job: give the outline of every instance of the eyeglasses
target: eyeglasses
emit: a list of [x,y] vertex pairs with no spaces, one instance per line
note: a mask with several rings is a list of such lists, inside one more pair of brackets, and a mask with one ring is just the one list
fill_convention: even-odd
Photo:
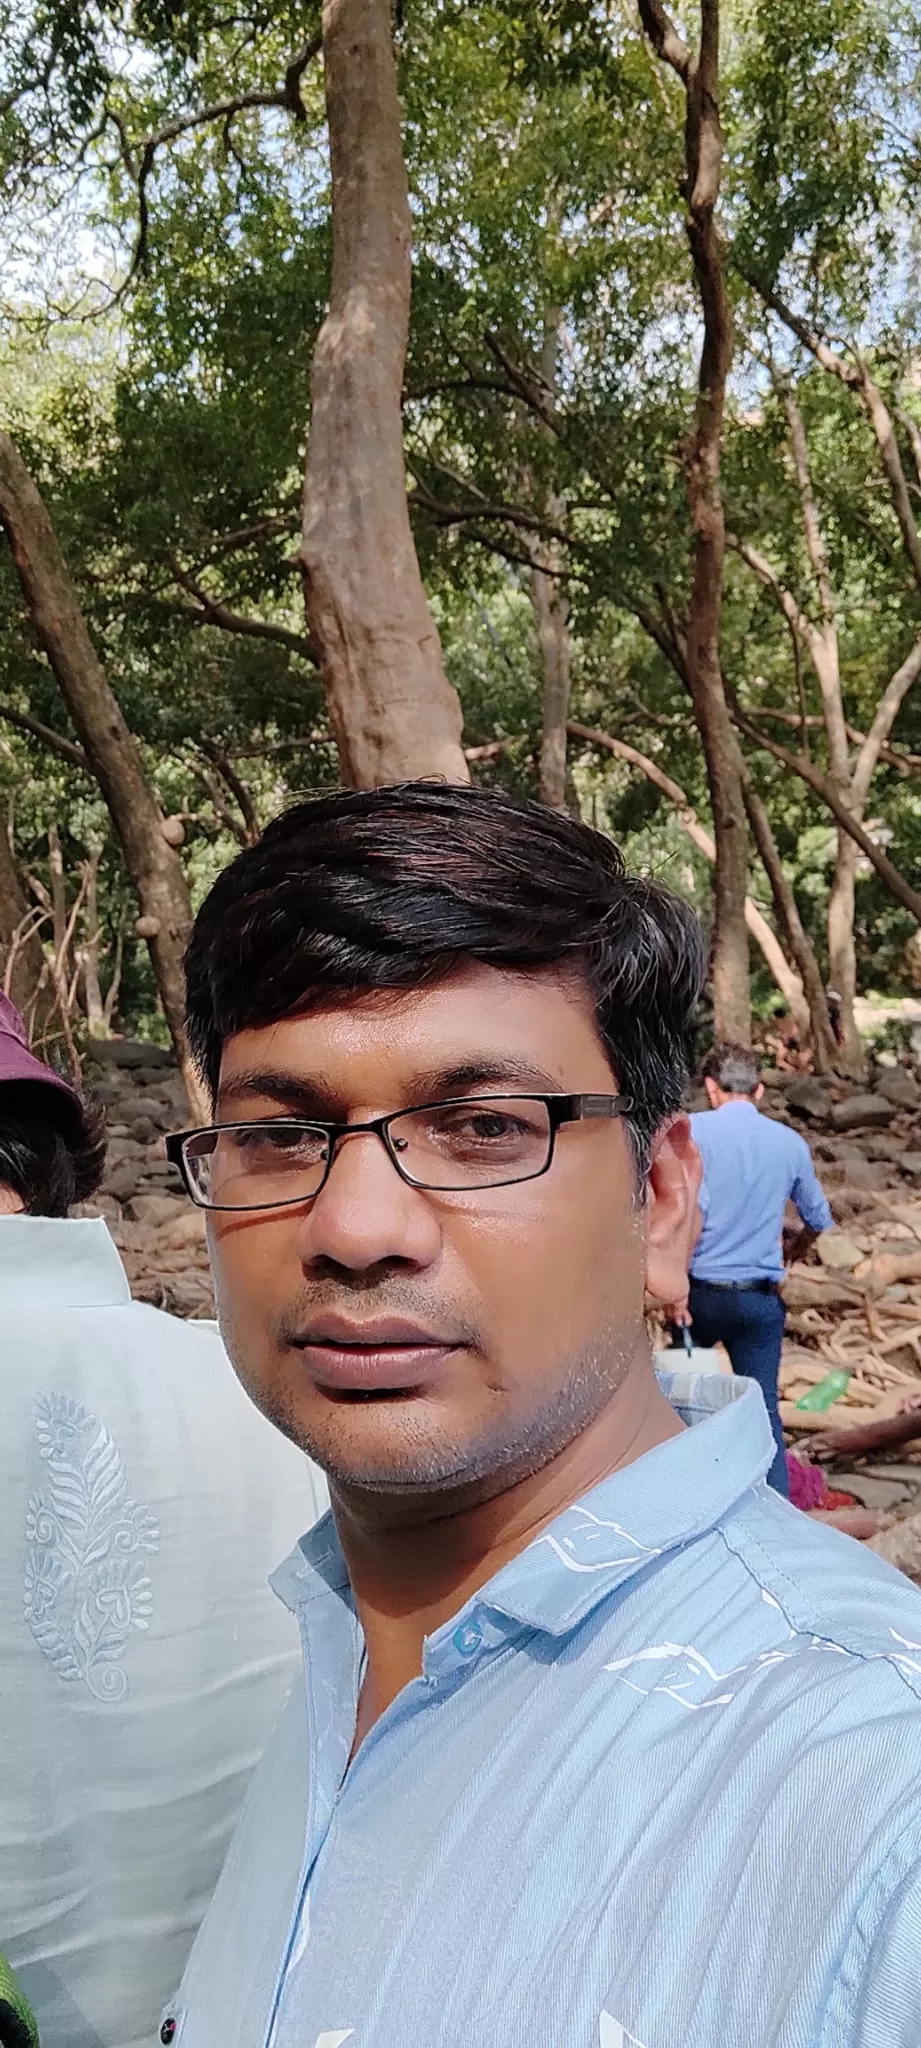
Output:
[[459,1192],[505,1186],[541,1177],[551,1166],[557,1132],[563,1123],[623,1117],[633,1107],[629,1097],[602,1094],[461,1097],[425,1105],[356,1124],[282,1117],[220,1125],[176,1134],[167,1138],[167,1156],[180,1170],[189,1195],[198,1206],[221,1211],[277,1209],[316,1198],[326,1182],[340,1142],[371,1133],[380,1139],[400,1177],[411,1186],[435,1192]]

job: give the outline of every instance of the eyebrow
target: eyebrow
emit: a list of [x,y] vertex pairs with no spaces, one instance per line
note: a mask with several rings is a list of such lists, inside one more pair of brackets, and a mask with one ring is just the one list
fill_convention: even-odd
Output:
[[[409,1100],[399,1107],[410,1107],[464,1093],[476,1088],[495,1088],[509,1092],[561,1093],[559,1079],[529,1060],[482,1057],[431,1068],[413,1075]],[[254,1097],[266,1098],[294,1114],[332,1118],[349,1107],[339,1091],[320,1073],[310,1077],[276,1069],[248,1069],[234,1075],[218,1087],[218,1103],[222,1114]]]

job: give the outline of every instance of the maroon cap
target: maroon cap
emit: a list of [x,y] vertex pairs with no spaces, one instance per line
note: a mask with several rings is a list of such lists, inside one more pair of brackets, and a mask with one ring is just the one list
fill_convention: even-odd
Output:
[[24,1081],[42,1083],[62,1092],[79,1108],[79,1097],[74,1089],[30,1051],[24,1022],[8,996],[0,991],[0,1082]]

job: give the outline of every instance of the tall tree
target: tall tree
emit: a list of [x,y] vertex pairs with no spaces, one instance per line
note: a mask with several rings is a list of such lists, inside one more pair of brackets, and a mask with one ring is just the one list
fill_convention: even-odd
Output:
[[459,701],[444,672],[439,636],[422,584],[407,505],[402,419],[402,388],[409,328],[411,281],[411,226],[393,48],[391,0],[323,0],[323,46],[331,164],[333,257],[329,309],[315,347],[301,547],[308,618],[325,684],[344,775],[359,787],[422,775],[468,780]]
[[694,543],[692,582],[686,624],[688,681],[707,764],[717,852],[714,893],[713,987],[716,1031],[722,1037],[748,1042],[751,1030],[748,940],[744,914],[748,877],[748,843],[739,751],[723,686],[720,652],[720,631],[726,539],[720,473],[727,384],[732,357],[732,319],[716,213],[722,166],[719,61],[720,12],[718,0],[700,0],[700,42],[696,54],[679,33],[659,0],[639,0],[641,23],[658,58],[679,76],[685,91],[686,226],[704,323],[695,418],[685,457],[685,472]]
[[191,919],[190,898],[181,863],[164,830],[164,818],[145,774],[139,752],[91,640],[48,510],[13,441],[0,433],[0,519],[8,539],[32,629],[46,656],[112,817],[140,905],[139,932],[149,943],[160,999],[194,1109],[202,1098],[185,1037],[182,957]]

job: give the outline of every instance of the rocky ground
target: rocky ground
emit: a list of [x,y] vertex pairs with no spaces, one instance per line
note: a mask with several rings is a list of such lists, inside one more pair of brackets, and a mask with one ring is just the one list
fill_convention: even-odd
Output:
[[135,1297],[186,1318],[212,1317],[214,1310],[202,1212],[193,1207],[183,1192],[179,1176],[165,1158],[164,1133],[182,1127],[189,1115],[184,1089],[170,1054],[157,1047],[126,1039],[97,1042],[84,1065],[84,1082],[106,1105],[109,1135],[106,1175],[100,1193],[81,1213],[105,1216],[124,1261]]

